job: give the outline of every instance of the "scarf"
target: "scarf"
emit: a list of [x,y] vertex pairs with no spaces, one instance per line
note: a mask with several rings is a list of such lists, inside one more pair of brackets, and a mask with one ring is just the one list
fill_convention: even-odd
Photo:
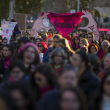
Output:
[[101,47],[98,53],[98,56],[100,59],[101,62],[104,55],[102,48]]
[[39,91],[41,95],[41,97],[44,93],[49,91],[53,89],[54,88],[50,86],[48,87],[40,88]]
[[14,83],[15,82],[12,77],[9,77],[9,81],[12,83]]
[[4,67],[6,69],[7,69],[10,63],[10,61],[11,57],[6,57],[8,58],[3,57]]
[[76,49],[80,48],[79,47],[79,45],[75,45]]

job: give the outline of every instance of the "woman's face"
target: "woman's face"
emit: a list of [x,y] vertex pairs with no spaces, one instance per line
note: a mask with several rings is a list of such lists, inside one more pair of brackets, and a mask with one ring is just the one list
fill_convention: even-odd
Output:
[[59,42],[59,47],[62,48],[66,46],[62,43],[60,42]]
[[110,74],[106,79],[104,85],[103,89],[104,89],[105,94],[110,97]]
[[40,44],[40,40],[38,40],[40,39],[36,40],[36,44],[37,46],[39,42]]
[[53,43],[56,48],[59,47],[59,39],[55,38],[53,38]]
[[62,61],[63,60],[62,55],[63,54],[59,53],[54,57],[54,61],[56,64],[60,64]]
[[88,34],[87,40],[89,41],[87,42],[92,42],[93,38],[92,39],[92,35]]
[[49,39],[48,42],[49,47],[51,44],[52,46],[53,40],[53,39]]
[[104,35],[103,40],[107,40],[107,36]]
[[84,46],[83,45],[82,41],[80,41],[80,47]]
[[48,86],[48,82],[45,76],[38,72],[36,72],[34,76],[35,82],[35,83],[39,88],[43,88]]
[[41,53],[43,51],[44,47],[40,44],[39,43],[38,47]]
[[34,48],[33,47],[29,47],[25,50],[24,55],[24,61],[23,59],[24,63],[29,64],[33,63],[33,61],[34,61],[36,56],[36,52]]
[[91,54],[94,54],[96,51],[95,46],[91,46]]
[[79,40],[76,36],[75,39],[75,44],[79,44]]
[[9,48],[5,47],[3,47],[3,56],[5,57],[9,57],[11,54],[9,50]]
[[80,104],[77,97],[75,93],[70,91],[65,91],[62,95],[61,99],[60,106],[62,110],[80,110]]
[[21,90],[16,89],[11,91],[11,96],[13,97],[14,101],[19,108],[21,110],[26,106],[26,99],[25,99],[20,91]]
[[13,79],[15,82],[18,81],[22,80],[22,79],[24,75],[23,71],[18,67],[15,67],[11,70],[10,74]]

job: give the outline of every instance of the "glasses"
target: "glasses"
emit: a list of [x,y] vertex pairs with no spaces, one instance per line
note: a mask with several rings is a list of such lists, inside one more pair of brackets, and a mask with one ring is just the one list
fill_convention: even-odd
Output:
[[56,55],[56,57],[61,57],[59,58],[63,57],[60,55]]
[[91,37],[85,37],[88,38],[93,38]]
[[108,47],[110,45],[103,45],[104,47]]
[[38,47],[44,47],[40,45],[39,45]]
[[77,40],[79,39],[74,39]]
[[59,41],[54,41],[54,43],[59,43]]
[[42,78],[36,78],[35,80],[39,81],[40,83],[42,80]]
[[48,42],[52,42],[54,41],[50,41]]
[[106,39],[108,38],[104,38],[102,39]]

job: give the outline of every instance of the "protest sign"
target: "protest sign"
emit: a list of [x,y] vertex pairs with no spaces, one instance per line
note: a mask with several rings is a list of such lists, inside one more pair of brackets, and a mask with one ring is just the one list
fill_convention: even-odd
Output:
[[26,28],[26,15],[25,14],[15,13],[13,16],[14,19],[18,22],[20,30],[25,30]]
[[13,34],[12,30],[14,30],[14,28],[17,23],[18,22],[12,22],[6,21],[2,21],[1,24],[2,31],[2,35],[8,39],[9,42],[10,39],[12,34]]
[[107,28],[98,28],[99,31],[107,31],[108,33],[109,29]]
[[73,13],[69,13],[59,14],[49,12],[45,13],[43,12],[40,17],[36,20],[33,27],[31,31],[31,35],[32,37],[36,37],[37,36],[37,32],[40,31],[40,30],[45,28],[46,29],[50,29],[50,27],[47,27],[43,25],[43,20],[44,18],[48,18],[52,24],[53,26],[59,33],[60,34],[64,37],[68,35],[68,34],[83,20],[79,18],[83,15],[84,15],[84,12],[83,14],[81,10],[80,12]]
[[46,16],[50,13],[42,13],[40,16],[35,22],[31,30],[30,35],[32,37],[37,38],[37,32],[38,32],[43,29],[51,29],[49,27],[45,27],[43,24],[43,19],[46,18],[48,17]]
[[88,24],[86,27],[81,27],[78,29],[86,30],[91,33],[93,32],[95,37],[94,41],[95,40],[98,41],[99,39],[99,32],[97,26],[97,24],[93,18],[91,13],[87,11],[83,11],[84,15],[81,16],[81,18],[85,18],[83,17],[88,18],[89,23]]
[[70,13],[58,14],[49,12],[51,13],[47,15],[47,16],[54,27],[59,33],[60,34],[64,37],[68,35],[68,34],[83,20],[79,18],[83,15],[84,15],[84,12],[83,14],[82,11],[74,13]]

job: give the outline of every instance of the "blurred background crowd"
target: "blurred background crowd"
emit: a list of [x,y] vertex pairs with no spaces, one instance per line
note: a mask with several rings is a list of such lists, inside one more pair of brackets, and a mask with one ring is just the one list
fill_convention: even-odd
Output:
[[89,33],[85,30],[79,30],[73,31],[65,38],[60,35],[54,30],[45,31],[37,33],[37,38],[30,36],[29,33],[24,31],[22,33],[16,26],[9,42],[9,44],[7,39],[0,36],[0,110],[110,110],[110,42],[110,32],[100,32],[99,41],[94,41],[94,33]]

